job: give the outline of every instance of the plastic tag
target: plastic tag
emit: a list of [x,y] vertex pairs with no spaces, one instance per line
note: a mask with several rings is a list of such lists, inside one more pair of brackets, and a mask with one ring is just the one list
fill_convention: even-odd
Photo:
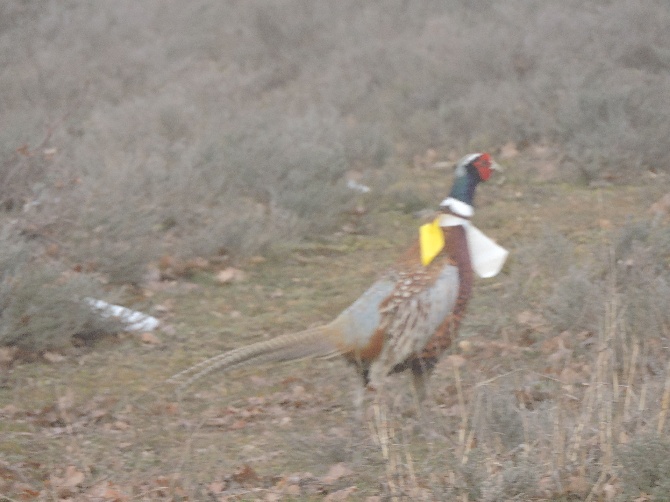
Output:
[[426,266],[432,262],[432,261],[444,247],[444,234],[440,224],[440,218],[438,217],[433,222],[422,225],[419,230],[420,236],[420,242],[421,260],[423,265]]

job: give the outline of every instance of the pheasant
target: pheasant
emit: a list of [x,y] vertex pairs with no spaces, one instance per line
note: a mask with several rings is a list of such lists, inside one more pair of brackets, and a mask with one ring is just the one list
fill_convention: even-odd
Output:
[[366,386],[377,389],[389,374],[411,370],[420,400],[425,394],[425,382],[442,353],[449,347],[456,335],[471,295],[474,271],[483,277],[490,277],[500,272],[508,253],[471,225],[475,189],[479,182],[488,180],[493,170],[501,169],[486,152],[466,155],[456,164],[454,183],[449,196],[440,203],[441,214],[433,223],[422,226],[419,239],[391,268],[354,302],[330,323],[239,348],[210,358],[173,376],[167,381],[185,387],[215,370],[226,371],[259,364],[315,357],[342,356],[358,369]]

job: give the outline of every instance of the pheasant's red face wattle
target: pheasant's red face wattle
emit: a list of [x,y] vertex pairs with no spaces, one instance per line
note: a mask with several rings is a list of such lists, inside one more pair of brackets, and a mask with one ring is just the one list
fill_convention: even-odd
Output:
[[490,178],[492,170],[491,168],[492,162],[491,156],[487,153],[484,153],[481,155],[472,162],[472,164],[477,170],[479,174],[481,181],[486,181]]

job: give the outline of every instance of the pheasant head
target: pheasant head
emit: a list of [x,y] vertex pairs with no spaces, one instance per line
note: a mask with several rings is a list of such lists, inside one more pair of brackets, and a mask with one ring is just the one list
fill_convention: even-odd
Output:
[[473,214],[473,202],[475,190],[478,183],[489,179],[493,170],[502,171],[501,167],[494,161],[488,153],[473,153],[464,157],[456,164],[454,176],[454,182],[449,197],[440,204],[441,208],[449,210],[460,216],[470,218]]

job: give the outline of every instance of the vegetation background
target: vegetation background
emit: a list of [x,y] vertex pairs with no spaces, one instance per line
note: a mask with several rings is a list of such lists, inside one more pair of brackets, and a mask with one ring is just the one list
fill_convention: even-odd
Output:
[[[670,402],[668,353],[670,286],[669,176],[670,6],[665,0],[567,0],[562,2],[458,0],[247,0],[43,1],[5,0],[0,3],[0,427],[0,499],[47,500],[219,499],[386,498],[491,500],[670,500],[666,415]],[[218,351],[329,319],[359,295],[414,236],[421,216],[444,196],[451,180],[447,165],[470,151],[489,151],[508,168],[505,177],[480,188],[477,224],[513,252],[501,279],[479,284],[460,343],[438,370],[422,417],[406,416],[412,404],[404,379],[398,379],[399,401],[390,404],[389,419],[370,429],[354,420],[347,389],[358,384],[340,363],[314,363],[216,378],[183,397],[161,384],[167,376]],[[162,332],[131,336],[87,306],[89,296],[122,303],[162,318]],[[372,188],[365,195],[348,187],[350,179]]]

